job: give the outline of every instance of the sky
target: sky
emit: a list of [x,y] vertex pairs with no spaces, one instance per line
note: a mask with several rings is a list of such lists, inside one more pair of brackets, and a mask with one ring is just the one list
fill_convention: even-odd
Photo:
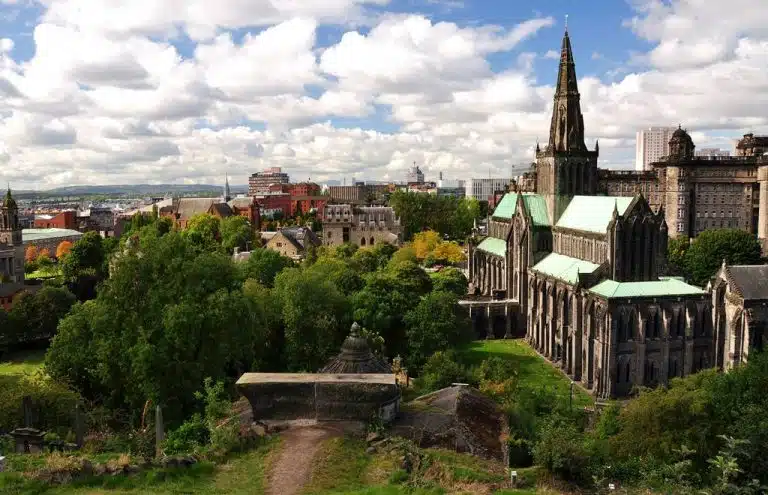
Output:
[[223,183],[226,173],[233,184],[246,184],[248,175],[267,167],[280,166],[295,180],[401,180],[415,161],[429,178],[505,177],[532,161],[536,140],[547,141],[561,40],[567,24],[574,52],[588,147],[600,140],[600,167],[622,169],[634,166],[636,131],[650,126],[683,124],[698,147],[732,149],[734,139],[748,132],[768,134],[768,13],[763,0],[69,0],[0,0],[0,180],[20,189],[46,189],[63,185],[159,183]]

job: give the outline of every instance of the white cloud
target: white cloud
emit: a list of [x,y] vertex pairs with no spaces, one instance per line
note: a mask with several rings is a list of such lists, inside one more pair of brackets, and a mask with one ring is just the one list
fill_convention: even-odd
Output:
[[[554,24],[552,18],[537,18],[509,27],[434,22],[420,15],[372,13],[370,6],[387,7],[387,0],[158,1],[147,3],[92,0],[86,13],[77,0],[43,0],[48,8],[33,33],[34,56],[25,62],[14,58],[24,40],[0,40],[0,182],[9,180],[18,187],[49,187],[70,183],[215,182],[228,172],[235,182],[245,183],[247,175],[265,166],[282,166],[296,177],[318,180],[344,177],[401,179],[414,160],[432,177],[442,170],[447,178],[508,173],[511,166],[529,163],[536,140],[546,142],[554,89],[533,72],[537,61],[560,58],[557,50],[537,55],[519,48],[522,42]],[[768,132],[768,19],[760,0],[732,0],[726,9],[705,0],[648,1],[638,4],[638,14],[626,24],[652,47],[635,59],[646,64],[615,68],[612,78],[583,77],[579,83],[589,146],[601,139],[601,167],[631,164],[636,129],[648,126],[681,123],[693,131],[697,146],[730,147],[732,136],[745,131]],[[346,32],[329,46],[318,46],[318,29],[328,23],[343,24]],[[595,47],[581,45],[579,32],[571,32],[577,66],[588,63]],[[493,72],[489,57],[510,59],[503,72]],[[173,38],[182,30],[198,40],[192,44]],[[250,35],[228,30],[245,26]],[[358,28],[360,22],[372,23],[371,29]]]

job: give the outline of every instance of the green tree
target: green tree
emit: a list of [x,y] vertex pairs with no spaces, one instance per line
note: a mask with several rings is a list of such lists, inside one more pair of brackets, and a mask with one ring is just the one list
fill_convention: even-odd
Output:
[[360,249],[353,255],[352,260],[355,267],[362,273],[370,273],[376,271],[379,267],[379,258],[373,249],[367,248],[365,249]]
[[459,306],[455,295],[445,292],[434,292],[424,297],[415,308],[406,314],[405,318],[408,347],[408,362],[410,367],[416,371],[420,370],[429,357],[437,351],[446,350],[462,345],[472,340],[471,330],[468,317],[465,310]]
[[715,275],[723,260],[730,264],[739,265],[759,264],[761,260],[761,251],[759,242],[753,234],[737,229],[713,229],[704,231],[696,237],[685,255],[685,265],[693,284],[705,285],[709,279]]
[[433,287],[433,291],[442,291],[452,293],[458,297],[462,297],[466,295],[468,290],[468,280],[460,269],[449,267],[433,273],[431,275]]
[[311,271],[293,268],[282,271],[276,278],[274,293],[282,309],[282,318],[285,330],[285,357],[289,370],[315,372],[333,355],[337,352],[347,333],[351,323],[349,302],[332,281],[328,279],[322,271]]
[[678,237],[668,239],[668,253],[667,258],[669,274],[677,276],[686,276],[687,272],[686,267],[686,255],[690,246],[690,239],[686,236],[678,236]]
[[255,279],[260,283],[267,287],[272,287],[276,276],[283,270],[294,265],[293,261],[277,252],[266,248],[259,248],[251,251],[248,259],[240,265],[242,271],[245,278]]
[[56,332],[59,322],[69,311],[76,301],[74,295],[65,288],[45,286],[35,293],[25,291],[14,298],[14,304],[9,315],[13,325],[17,330],[17,341],[33,341],[52,337]]
[[349,263],[336,258],[325,256],[320,258],[312,265],[306,268],[307,273],[325,278],[332,282],[339,290],[342,294],[349,295],[356,293],[363,288],[364,282],[360,275],[358,270]]
[[79,305],[64,319],[46,357],[46,367],[53,377],[67,382],[93,399],[98,399],[110,408],[128,411],[136,421],[147,399],[163,405],[166,416],[172,424],[188,416],[195,407],[194,393],[206,377],[214,379],[234,378],[261,359],[253,354],[259,347],[253,343],[264,338],[263,320],[249,298],[245,297],[241,289],[241,278],[230,257],[224,254],[208,252],[181,233],[173,232],[160,237],[145,236],[115,259],[113,272],[92,303]]
[[239,248],[243,250],[247,249],[253,242],[253,230],[248,219],[242,216],[237,215],[225,218],[221,222],[221,238],[222,246],[230,253],[234,251],[234,248]]
[[61,264],[62,274],[65,280],[75,283],[84,278],[94,278],[99,280],[106,275],[105,268],[105,255],[102,236],[95,232],[88,232],[75,242],[70,251]]

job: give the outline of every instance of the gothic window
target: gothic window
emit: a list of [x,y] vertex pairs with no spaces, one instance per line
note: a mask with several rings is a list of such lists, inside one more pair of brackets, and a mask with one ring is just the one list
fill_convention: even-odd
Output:
[[669,362],[669,367],[668,376],[669,378],[673,378],[678,376],[678,364],[676,359],[670,359]]

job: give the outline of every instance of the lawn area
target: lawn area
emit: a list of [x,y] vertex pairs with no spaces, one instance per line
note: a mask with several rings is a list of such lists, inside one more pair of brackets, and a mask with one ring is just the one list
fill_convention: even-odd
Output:
[[0,493],[11,495],[42,494],[49,495],[155,494],[230,494],[253,495],[263,494],[265,486],[265,474],[269,454],[279,442],[273,441],[247,453],[234,457],[225,463],[217,466],[207,462],[203,462],[186,469],[156,469],[132,476],[122,475],[85,479],[62,486],[54,487],[22,479],[19,475],[9,474],[0,474]]
[[[567,400],[570,392],[570,381],[567,377],[538,354],[523,339],[512,339],[510,340],[485,340],[473,342],[460,351],[466,362],[471,365],[477,365],[485,359],[496,356],[508,359],[513,359],[519,363],[519,386],[523,389],[545,389],[554,390],[556,394]],[[586,392],[577,385],[574,385],[574,406],[586,406],[594,404],[594,399]]]
[[45,355],[45,349],[34,349],[36,350],[24,351],[16,353],[12,353],[6,356],[0,357],[0,375],[20,374],[31,373],[41,368],[43,364]]

